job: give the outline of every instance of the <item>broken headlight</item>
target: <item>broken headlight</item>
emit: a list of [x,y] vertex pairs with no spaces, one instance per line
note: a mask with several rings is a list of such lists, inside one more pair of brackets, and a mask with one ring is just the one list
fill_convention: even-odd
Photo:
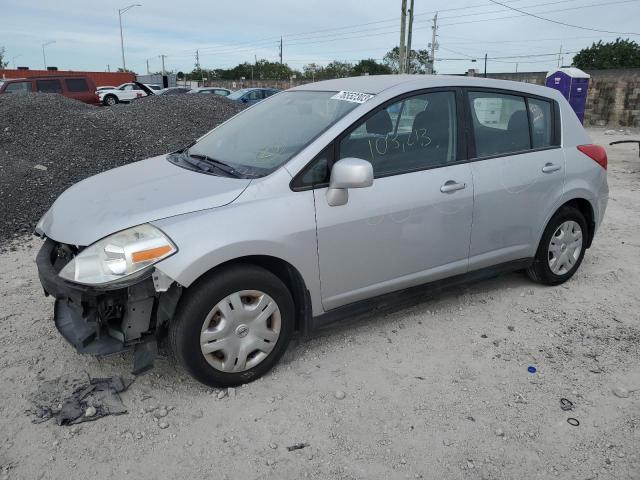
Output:
[[116,282],[133,275],[142,275],[151,266],[175,253],[177,249],[171,240],[160,230],[148,224],[143,224],[111,235],[100,240],[83,250],[76,256],[58,273],[63,279],[83,284],[94,285],[101,285]]

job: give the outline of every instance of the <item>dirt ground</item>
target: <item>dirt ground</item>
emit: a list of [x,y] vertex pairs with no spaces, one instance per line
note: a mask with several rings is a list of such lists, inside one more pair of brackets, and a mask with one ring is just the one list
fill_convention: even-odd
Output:
[[[640,388],[640,163],[637,146],[608,147],[611,196],[605,221],[576,276],[564,286],[552,288],[535,285],[518,273],[448,291],[411,308],[357,320],[292,345],[281,363],[263,379],[225,394],[206,388],[182,373],[165,350],[151,373],[141,377],[121,396],[130,413],[70,427],[59,427],[52,421],[34,425],[29,396],[41,383],[64,374],[100,377],[130,374],[131,356],[100,359],[79,355],[58,335],[52,320],[52,300],[42,296],[34,261],[40,241],[32,239],[0,258],[0,479],[126,478],[327,479],[423,478],[428,479],[640,479],[640,389],[621,399],[611,390]],[[593,130],[595,143],[640,137],[640,133],[604,135],[604,130]],[[561,410],[559,400],[565,396],[576,405],[572,413]],[[303,441],[310,446],[291,452],[286,447]],[[165,407],[167,416],[157,419],[158,407]],[[567,417],[579,419],[580,426],[567,424]]]

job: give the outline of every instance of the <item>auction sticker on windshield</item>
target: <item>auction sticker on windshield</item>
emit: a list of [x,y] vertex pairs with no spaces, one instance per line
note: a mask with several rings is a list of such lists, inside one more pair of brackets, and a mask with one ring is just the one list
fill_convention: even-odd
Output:
[[333,99],[346,101],[356,103],[364,103],[373,97],[375,95],[358,92],[344,91],[340,91],[335,95],[329,98]]

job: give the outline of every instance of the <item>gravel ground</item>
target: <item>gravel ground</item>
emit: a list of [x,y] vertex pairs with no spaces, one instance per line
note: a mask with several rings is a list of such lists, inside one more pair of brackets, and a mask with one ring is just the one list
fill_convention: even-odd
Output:
[[[640,479],[640,390],[623,399],[613,394],[614,388],[640,388],[640,298],[637,287],[640,277],[640,168],[636,146],[609,147],[611,197],[605,221],[576,276],[565,285],[553,288],[535,285],[518,273],[453,290],[409,308],[350,322],[292,346],[278,366],[263,379],[235,390],[212,391],[187,377],[164,352],[152,373],[139,378],[122,396],[129,413],[71,427],[31,423],[28,396],[44,382],[64,374],[97,376],[128,375],[131,357],[98,359],[78,355],[57,333],[52,322],[52,301],[43,297],[33,261],[40,241],[32,239],[0,259],[0,479],[120,478],[333,479],[526,479],[541,478],[588,479]],[[565,396],[577,406],[573,412],[562,412],[559,400]],[[593,131],[596,141],[601,144],[617,138]],[[308,447],[289,452],[285,447],[308,442]],[[575,428],[566,421],[573,416],[581,423]],[[535,375],[527,372],[530,365],[537,367]]]
[[111,108],[90,106],[55,94],[0,95],[0,197],[4,206],[0,211],[0,242],[32,232],[34,226],[55,199],[69,186],[87,177],[121,165],[175,150],[186,145],[244,108],[222,97],[211,95],[191,95],[147,97],[128,104],[119,104]]

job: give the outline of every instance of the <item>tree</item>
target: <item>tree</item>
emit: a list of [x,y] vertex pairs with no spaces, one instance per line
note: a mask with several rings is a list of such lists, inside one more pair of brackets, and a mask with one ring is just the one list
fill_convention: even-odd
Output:
[[362,75],[366,74],[373,75],[389,74],[392,73],[391,69],[387,65],[376,62],[375,60],[370,58],[361,60],[353,67],[353,75]]
[[351,63],[334,60],[324,67],[323,70],[324,78],[342,78],[351,76],[353,73],[353,66]]
[[129,69],[126,69],[126,70],[121,67],[119,67],[118,69],[117,67],[117,72],[124,73],[130,73],[135,75],[136,73],[133,71]]
[[[408,73],[422,74],[425,73],[430,62],[429,54],[427,50],[412,50],[410,52]],[[399,47],[396,46],[386,54],[383,59],[383,63],[394,73],[399,73]]]
[[4,47],[0,47],[0,69],[3,69],[7,67],[9,63],[9,62],[4,60],[5,49]]
[[640,67],[640,45],[634,41],[627,39],[616,38],[615,42],[602,43],[600,40],[598,43],[593,43],[591,47],[583,49],[573,57],[573,65],[581,69],[604,69],[619,68]]

